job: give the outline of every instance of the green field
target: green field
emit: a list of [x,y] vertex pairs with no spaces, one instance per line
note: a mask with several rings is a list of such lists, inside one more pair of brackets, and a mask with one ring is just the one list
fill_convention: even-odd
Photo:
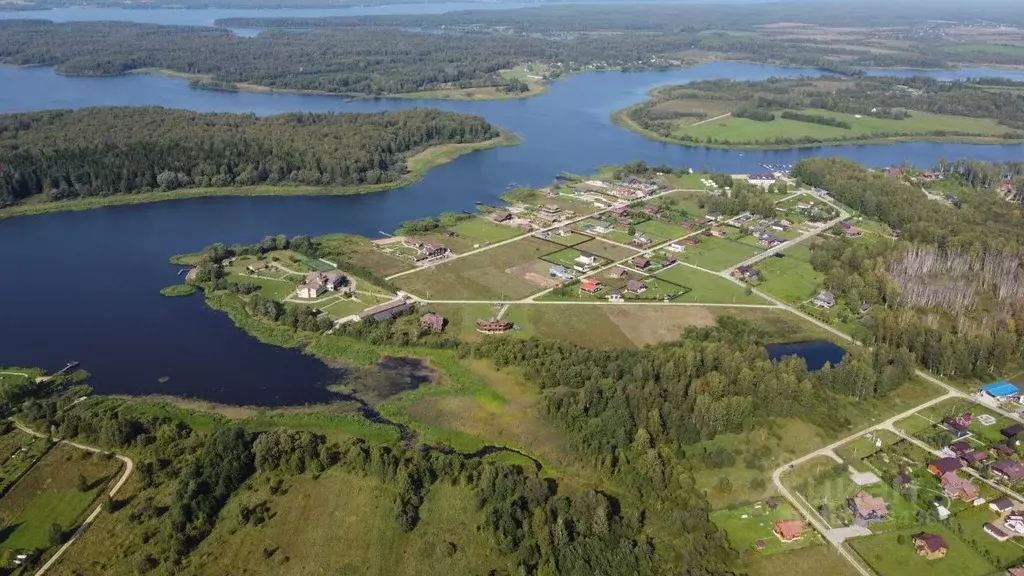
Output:
[[755,543],[760,540],[765,544],[765,548],[755,553],[761,555],[776,554],[811,545],[820,541],[815,531],[808,526],[802,538],[796,542],[784,543],[774,535],[773,528],[776,521],[788,519],[801,519],[800,514],[784,499],[775,497],[779,504],[774,511],[765,504],[760,502],[715,511],[710,516],[712,521],[727,534],[731,546],[739,550],[755,550]]
[[336,262],[343,260],[348,261],[367,269],[381,276],[387,276],[413,268],[414,264],[410,261],[387,254],[382,251],[371,241],[363,237],[344,234],[335,234],[318,237],[317,239],[326,255],[326,259]]
[[0,494],[4,493],[13,483],[20,479],[22,474],[26,472],[48,450],[48,442],[44,439],[29,435],[13,427],[10,431],[0,436]]
[[510,226],[494,223],[482,217],[476,217],[464,220],[449,229],[460,236],[469,238],[481,244],[486,244],[498,242],[519,236],[524,233],[521,229]]
[[[206,574],[299,575],[332,573],[346,575],[380,575],[485,574],[492,570],[509,571],[508,562],[501,558],[486,532],[477,529],[483,522],[483,514],[475,508],[472,492],[464,487],[438,483],[431,487],[420,510],[420,521],[414,532],[404,533],[395,520],[397,485],[381,484],[379,479],[351,474],[335,467],[317,477],[306,475],[289,478],[284,493],[272,496],[265,482],[258,482],[253,490],[241,491],[230,500],[213,532],[188,559],[194,572]],[[261,526],[239,525],[239,507],[266,501],[274,515]],[[274,550],[269,557],[264,550]]]
[[788,248],[780,253],[783,257],[774,256],[763,259],[756,266],[762,276],[762,281],[759,285],[760,289],[767,293],[791,304],[806,301],[815,295],[818,291],[824,278],[824,274],[815,270],[810,264],[811,244],[806,241]]
[[[91,503],[104,489],[122,464],[117,459],[108,459],[59,443],[51,449],[10,492],[0,499],[0,514],[5,526],[0,548],[8,550],[44,549],[50,546],[50,526],[55,523],[59,524],[66,530],[72,528],[80,519]],[[79,491],[76,484],[79,475],[85,476],[88,488],[84,491]]]
[[662,242],[683,237],[692,232],[682,227],[658,220],[652,219],[637,225],[636,229],[655,237],[656,242],[660,238]]
[[[849,544],[879,576],[902,576],[914,574],[926,574],[938,576],[981,576],[993,573],[996,569],[943,525],[939,524],[932,524],[900,531],[907,541],[901,545],[897,540],[897,533],[886,533],[852,539]],[[942,535],[950,548],[945,558],[934,560],[928,560],[916,554],[911,535],[921,531]]]
[[575,249],[582,251],[587,252],[610,261],[619,261],[623,259],[631,257],[639,253],[639,250],[628,248],[600,240],[601,239],[594,239],[582,244],[575,245]]
[[967,54],[982,52],[1024,57],[1024,46],[1001,44],[962,44],[951,48],[955,52]]
[[805,109],[798,112],[824,116],[849,123],[852,129],[846,129],[813,123],[781,118],[777,112],[775,120],[768,122],[757,121],[745,118],[730,117],[696,126],[679,126],[673,136],[689,135],[701,141],[710,138],[714,141],[739,145],[772,144],[776,138],[788,138],[793,139],[812,138],[818,141],[858,140],[880,139],[902,135],[926,135],[939,131],[962,133],[985,137],[997,137],[1009,132],[1017,132],[990,119],[972,118],[911,111],[912,116],[904,121],[865,116],[858,118],[853,115],[818,109]]
[[[581,255],[581,251],[586,251],[582,245],[574,248],[566,248],[550,254],[545,255],[543,259],[547,261],[567,268],[571,270],[576,263],[575,260]],[[595,268],[602,266],[608,263],[606,259],[601,258],[597,253],[593,255],[598,256]]]
[[587,235],[576,233],[575,232],[564,236],[554,233],[550,234],[545,240],[565,246],[571,247],[591,240],[592,237]]
[[729,238],[705,237],[701,236],[701,243],[697,246],[687,246],[682,256],[682,260],[699,267],[714,271],[721,271],[739,263],[763,251],[763,250]]
[[538,259],[552,252],[553,244],[530,236],[508,244],[436,265],[395,279],[394,283],[402,289],[424,298],[437,299],[519,299],[540,291],[548,286],[547,270],[551,265]]
[[763,304],[767,303],[760,297],[753,294],[747,295],[744,288],[722,277],[680,264],[676,264],[661,272],[655,276],[690,289],[690,291],[677,298],[676,302],[735,303],[740,304]]
[[751,560],[748,572],[749,576],[858,576],[858,571],[830,545],[820,545],[793,550],[785,553],[756,557]]

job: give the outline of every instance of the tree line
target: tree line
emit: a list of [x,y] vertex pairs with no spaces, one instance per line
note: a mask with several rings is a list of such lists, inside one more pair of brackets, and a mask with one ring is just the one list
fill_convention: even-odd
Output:
[[428,109],[417,109],[369,114],[295,113],[264,117],[247,114],[204,113],[149,107],[135,108],[89,108],[0,115],[0,206],[45,193],[52,200],[186,188],[267,185],[347,186],[380,184],[399,180],[409,171],[405,160],[412,154],[435,144],[484,141],[496,137],[500,132],[481,117]]

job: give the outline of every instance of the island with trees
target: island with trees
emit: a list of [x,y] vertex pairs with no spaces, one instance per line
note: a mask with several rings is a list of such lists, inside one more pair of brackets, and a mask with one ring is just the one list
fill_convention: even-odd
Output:
[[147,107],[143,108],[89,108],[0,115],[0,215],[8,215],[210,195],[239,194],[343,194],[378,191],[405,185],[435,166],[474,150],[515,143],[515,137],[499,130],[480,117],[428,109],[419,109],[367,114],[296,113],[265,117],[248,114],[204,113]]
[[761,81],[712,80],[654,89],[647,101],[613,114],[616,123],[652,138],[674,143],[732,148],[757,148],[815,146],[824,144],[869,143],[904,140],[933,140],[963,142],[1016,142],[1024,139],[1024,83],[985,78],[958,82],[943,82],[923,77],[899,78],[866,77],[854,78],[772,79]]

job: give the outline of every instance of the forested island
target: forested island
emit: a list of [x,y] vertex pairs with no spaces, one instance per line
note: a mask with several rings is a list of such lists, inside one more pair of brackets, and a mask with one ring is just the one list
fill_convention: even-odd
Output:
[[368,114],[294,113],[260,118],[250,114],[201,113],[152,107],[134,108],[92,108],[0,115],[0,208],[8,206],[7,213],[203,195],[243,193],[285,194],[344,193],[379,190],[404,184],[422,175],[428,168],[475,149],[513,142],[481,117],[428,109],[416,109]]
[[938,140],[964,142],[1008,142],[1024,139],[1024,83],[986,78],[955,82],[943,82],[924,77],[900,78],[862,77],[857,79],[829,78],[773,79],[750,82],[723,80],[704,81],[655,89],[647,101],[616,113],[613,117],[619,124],[653,138],[686,144],[732,147],[774,147],[812,146],[828,143],[875,142],[898,140]]

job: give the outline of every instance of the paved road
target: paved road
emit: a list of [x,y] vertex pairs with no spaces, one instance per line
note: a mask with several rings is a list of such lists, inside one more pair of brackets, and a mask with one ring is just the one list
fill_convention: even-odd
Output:
[[[103,504],[101,501],[78,528],[68,541],[64,543],[50,559],[36,572],[34,576],[42,576],[56,563],[95,520],[103,510]],[[133,471],[134,463],[130,458],[117,454],[113,455],[124,463],[125,467],[121,476],[108,492],[108,497],[114,497],[127,481]],[[65,440],[54,439],[58,442],[83,450],[96,453],[107,453],[108,451],[99,448]],[[37,437],[45,438],[46,436],[27,427],[14,420],[15,425],[24,432]]]

